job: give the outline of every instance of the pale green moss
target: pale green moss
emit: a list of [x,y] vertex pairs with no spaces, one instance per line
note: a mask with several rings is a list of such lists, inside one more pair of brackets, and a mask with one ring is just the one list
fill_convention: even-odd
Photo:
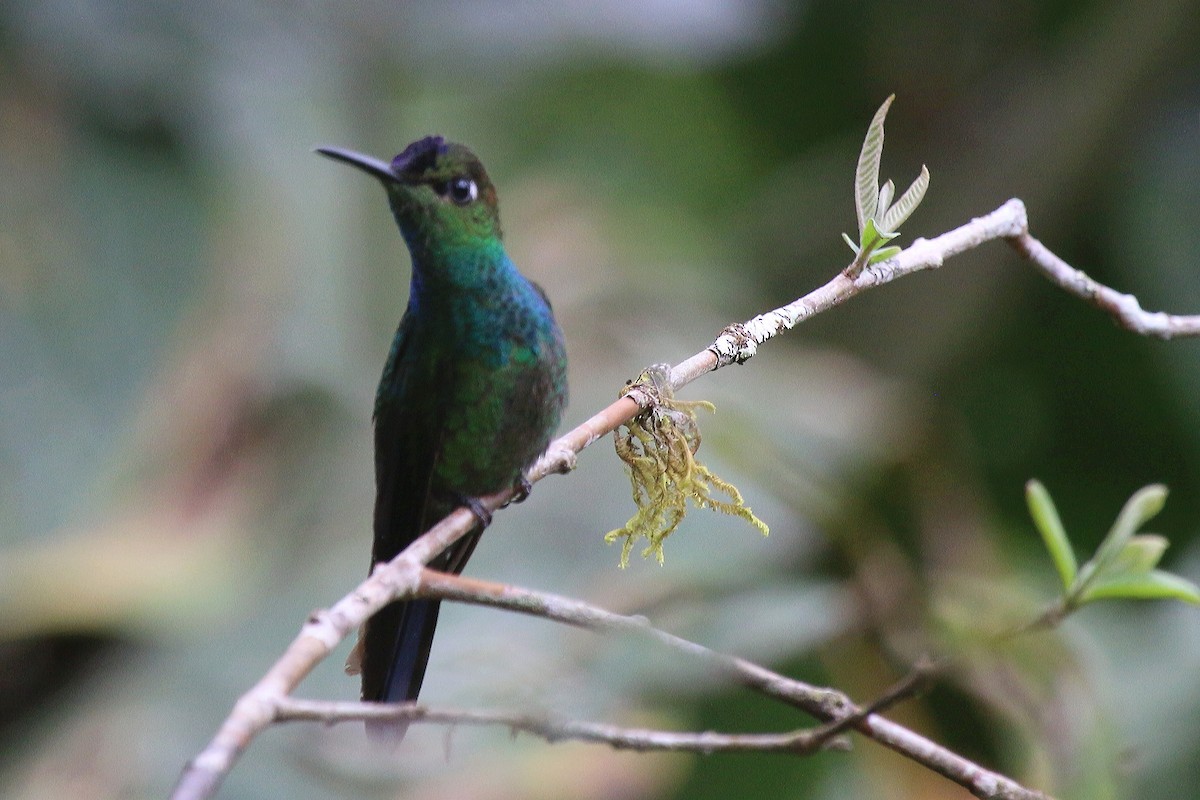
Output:
[[[649,542],[642,553],[643,557],[655,556],[661,565],[664,560],[663,543],[686,516],[688,499],[696,506],[743,518],[765,535],[769,532],[768,526],[753,514],[736,487],[714,474],[694,457],[701,440],[696,414],[699,408],[715,413],[715,407],[707,401],[675,400],[666,369],[651,367],[621,392],[622,396],[634,388],[650,392],[656,400],[649,409],[613,433],[616,452],[629,468],[636,513],[623,527],[606,533],[605,539],[609,544],[623,539],[620,567],[626,567],[636,540],[644,538]],[[714,490],[730,499],[724,500],[713,496]]]

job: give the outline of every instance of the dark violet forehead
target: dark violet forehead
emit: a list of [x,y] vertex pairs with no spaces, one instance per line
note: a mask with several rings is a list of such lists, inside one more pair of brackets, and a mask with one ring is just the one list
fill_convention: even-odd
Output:
[[413,175],[418,175],[432,169],[436,164],[438,157],[447,153],[448,145],[442,136],[429,136],[411,143],[398,155],[394,158],[391,165],[394,172],[400,175],[408,174]]

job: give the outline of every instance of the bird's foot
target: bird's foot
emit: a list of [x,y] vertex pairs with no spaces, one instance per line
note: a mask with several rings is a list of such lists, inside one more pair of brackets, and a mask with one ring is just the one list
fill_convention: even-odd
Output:
[[523,473],[514,483],[512,489],[513,494],[509,499],[505,501],[502,507],[506,507],[513,503],[521,503],[528,497],[532,489],[532,484]]
[[439,500],[450,503],[453,507],[465,507],[470,511],[481,528],[487,528],[492,522],[493,514],[483,503],[479,498],[456,492],[444,491],[438,493]]
[[515,503],[520,503],[527,499],[532,490],[532,484],[526,476],[522,474],[515,483],[513,489],[514,493],[510,502]]
[[491,524],[493,517],[492,512],[484,506],[478,498],[472,497],[460,497],[459,499],[462,505],[468,508],[476,518],[481,528],[486,528]]

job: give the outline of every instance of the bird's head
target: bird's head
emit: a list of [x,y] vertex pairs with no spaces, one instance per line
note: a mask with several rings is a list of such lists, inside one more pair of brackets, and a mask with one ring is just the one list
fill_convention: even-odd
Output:
[[441,136],[430,136],[411,143],[389,163],[348,150],[334,147],[318,147],[317,152],[359,168],[381,181],[386,191],[394,214],[409,247],[415,251],[427,251],[431,248],[470,246],[499,240],[501,236],[496,192],[481,162],[466,146],[445,141]]

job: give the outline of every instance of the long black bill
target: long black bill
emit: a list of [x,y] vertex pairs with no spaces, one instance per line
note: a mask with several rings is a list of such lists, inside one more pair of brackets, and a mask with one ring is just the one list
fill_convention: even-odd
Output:
[[332,159],[352,165],[385,182],[397,182],[399,178],[392,169],[390,164],[360,153],[342,148],[322,146],[314,149],[319,153]]

